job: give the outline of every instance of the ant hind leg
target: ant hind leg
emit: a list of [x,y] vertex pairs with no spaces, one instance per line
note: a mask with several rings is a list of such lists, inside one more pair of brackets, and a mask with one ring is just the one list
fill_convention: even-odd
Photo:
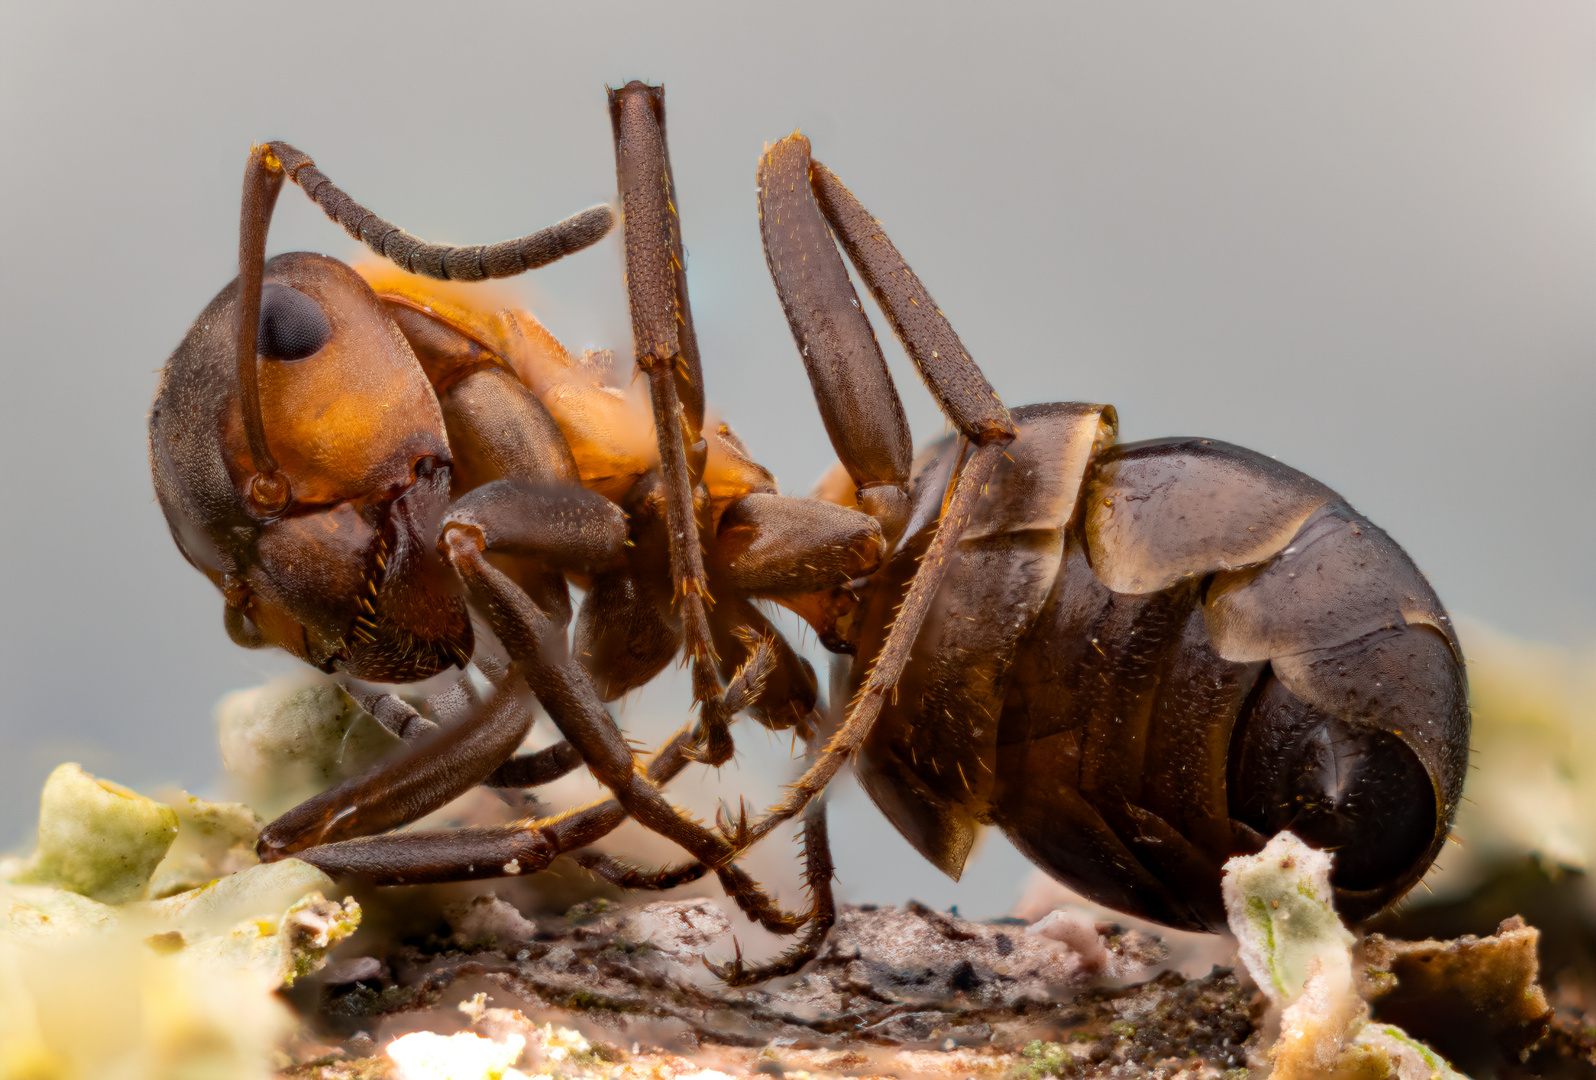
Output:
[[[888,693],[895,687],[965,527],[1015,430],[1007,411],[935,303],[875,220],[830,171],[810,158],[808,139],[796,134],[771,146],[760,165],[761,216],[768,264],[841,458],[859,484],[857,455],[869,428],[850,429],[840,438],[827,410],[840,410],[845,403],[831,401],[837,390],[826,381],[825,368],[836,365],[824,348],[831,346],[838,321],[861,324],[873,347],[875,341],[830,240],[833,230],[884,311],[944,412],[973,451],[956,455],[963,462],[936,531],[882,647],[840,730],[782,803],[777,804],[749,834],[750,844],[802,811],[864,743]],[[896,392],[875,402],[878,417],[890,414]],[[825,266],[830,266],[830,285],[818,280]],[[852,304],[838,301],[844,287]],[[855,363],[861,372],[875,365]]]

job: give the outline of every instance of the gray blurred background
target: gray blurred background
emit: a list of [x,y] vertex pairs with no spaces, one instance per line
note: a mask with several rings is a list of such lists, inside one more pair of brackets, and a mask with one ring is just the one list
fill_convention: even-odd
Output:
[[[0,409],[5,527],[0,540],[0,849],[26,838],[43,776],[64,759],[137,787],[172,781],[207,792],[220,776],[210,711],[220,693],[293,669],[288,657],[237,650],[223,634],[220,596],[178,556],[151,497],[143,429],[159,366],[204,304],[234,275],[240,167],[252,141],[289,139],[373,210],[432,240],[475,243],[521,234],[614,194],[604,86],[636,77],[667,84],[671,146],[709,396],[788,490],[802,493],[833,459],[761,259],[752,178],[761,146],[800,127],[896,239],[1008,403],[1080,398],[1117,404],[1125,439],[1200,433],[1266,451],[1334,486],[1406,546],[1452,609],[1518,635],[1576,643],[1596,637],[1596,197],[1596,16],[1590,3],[1233,4],[845,5],[626,5],[19,4],[0,3]],[[832,824],[845,895],[886,903],[913,897],[980,916],[1002,913],[1027,873],[1023,859],[992,837],[958,886],[918,859],[855,790],[840,790]],[[629,347],[620,252],[613,239],[514,286],[569,348]],[[353,255],[348,239],[291,188],[282,198],[269,248]],[[679,681],[630,701],[623,721],[651,733],[679,722],[686,703]],[[750,763],[710,782],[715,791],[778,779],[784,756],[747,731]],[[884,341],[919,438],[944,427],[894,342]]]

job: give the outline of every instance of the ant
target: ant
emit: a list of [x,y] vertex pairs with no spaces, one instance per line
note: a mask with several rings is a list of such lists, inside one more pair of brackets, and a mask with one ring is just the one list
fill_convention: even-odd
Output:
[[[1179,928],[1220,928],[1219,867],[1285,828],[1336,854],[1336,905],[1352,920],[1375,913],[1420,880],[1445,839],[1460,796],[1470,729],[1461,651],[1446,611],[1403,550],[1326,486],[1269,458],[1216,440],[1180,438],[1119,445],[1113,406],[1063,402],[1009,410],[880,225],[796,133],[767,148],[756,174],[766,260],[839,463],[809,498],[784,497],[728,426],[705,427],[702,370],[688,297],[661,88],[634,82],[610,92],[636,365],[648,386],[651,418],[605,387],[601,362],[573,359],[525,312],[486,312],[456,291],[302,252],[263,259],[272,205],[286,177],[372,250],[410,274],[461,282],[521,273],[597,242],[614,224],[602,206],[521,239],[474,249],[425,244],[359,206],[290,145],[255,146],[245,173],[239,276],[207,307],[168,363],[149,423],[155,488],[181,552],[223,592],[228,633],[242,646],[278,645],[322,669],[373,682],[410,683],[475,660],[496,687],[463,721],[441,729],[392,694],[363,694],[368,712],[412,745],[401,755],[290,810],[263,831],[260,852],[387,884],[485,878],[537,871],[561,854],[626,887],[664,888],[713,872],[750,919],[801,939],[772,963],[715,968],[736,985],[796,971],[818,951],[836,915],[822,791],[848,760],[871,797],[922,855],[956,878],[982,825],[997,825],[1038,865],[1093,900]],[[729,723],[740,712],[809,741],[809,769],[764,817],[702,825],[676,810],[660,791],[690,760],[722,765],[734,753]],[[613,797],[563,815],[490,828],[390,833],[476,785],[532,787],[585,766]],[[690,661],[697,715],[641,767],[604,703],[648,682],[679,653]],[[956,433],[915,454],[904,411],[838,245],[881,308]],[[809,909],[786,913],[736,865],[740,852],[802,814]],[[815,675],[757,608],[761,600],[795,610],[848,665],[836,717],[819,708]],[[652,871],[582,850],[629,816],[685,849],[691,861]],[[566,741],[534,754],[515,755],[531,724],[529,689]],[[509,662],[476,645],[472,614],[491,631]],[[573,612],[569,584],[588,594]]]

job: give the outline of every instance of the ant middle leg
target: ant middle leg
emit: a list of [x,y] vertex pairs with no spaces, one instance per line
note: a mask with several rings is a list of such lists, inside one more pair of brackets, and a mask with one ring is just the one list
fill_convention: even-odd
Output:
[[[739,948],[730,963],[708,966],[721,980],[732,986],[745,986],[796,973],[817,956],[836,920],[836,903],[833,889],[834,867],[830,851],[826,817],[826,801],[823,794],[809,802],[804,811],[802,837],[805,886],[811,897],[813,917],[801,936],[790,948],[763,964],[745,965]],[[814,714],[815,726],[806,739],[806,760],[811,766],[832,737],[841,718],[844,666],[834,664],[830,705]]]
[[701,760],[716,767],[730,760],[734,752],[730,722],[715,664],[715,649],[707,615],[712,601],[707,587],[695,500],[707,454],[702,432],[704,397],[701,367],[686,286],[684,251],[664,130],[664,89],[634,81],[609,94],[623,221],[628,287],[636,364],[648,377],[663,479],[674,599],[679,606],[685,646],[692,663],[693,691],[705,740],[699,751]]

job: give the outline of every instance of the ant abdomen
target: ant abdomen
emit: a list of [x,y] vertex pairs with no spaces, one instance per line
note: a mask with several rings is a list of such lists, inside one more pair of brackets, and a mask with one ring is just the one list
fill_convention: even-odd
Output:
[[[1091,451],[1102,413],[1097,406],[1057,405],[1015,410],[1020,435],[970,523],[915,646],[896,700],[885,703],[858,766],[864,786],[914,846],[956,877],[982,824],[996,824],[1039,866],[1093,900],[1190,930],[1223,927],[1218,881],[1224,861],[1286,828],[1337,854],[1337,904],[1350,919],[1372,914],[1413,885],[1432,861],[1460,795],[1468,721],[1463,665],[1443,607],[1403,551],[1325,486],[1262,455],[1208,439],[1170,439]],[[905,581],[922,546],[913,536],[893,557]],[[865,661],[880,641],[867,630],[858,650]],[[919,498],[941,497],[934,483],[917,488]],[[886,611],[897,599],[892,589],[876,603]]]

